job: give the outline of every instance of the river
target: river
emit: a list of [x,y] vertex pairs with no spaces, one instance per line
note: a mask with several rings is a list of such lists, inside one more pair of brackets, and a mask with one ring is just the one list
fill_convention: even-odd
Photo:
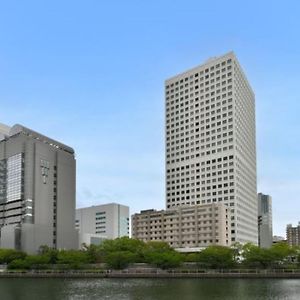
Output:
[[56,279],[2,278],[0,281],[0,300],[29,300],[84,299],[135,300],[204,300],[246,300],[250,299],[261,300],[278,300],[276,299],[296,300],[300,299],[300,279]]

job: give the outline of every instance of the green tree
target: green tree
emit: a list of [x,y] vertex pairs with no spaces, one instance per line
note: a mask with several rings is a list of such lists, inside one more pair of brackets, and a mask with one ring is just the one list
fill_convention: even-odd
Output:
[[174,268],[179,267],[183,260],[183,255],[182,255],[169,246],[169,244],[164,242],[157,242],[153,241],[147,243],[143,254],[144,257],[146,262],[150,264],[155,265],[158,267],[163,269]]
[[270,249],[268,249],[273,259],[273,263],[278,265],[288,263],[286,262],[292,261],[292,257],[296,256],[297,254],[297,249],[289,246],[287,243],[283,242],[279,243],[277,243],[273,245],[272,246]]
[[87,256],[90,263],[99,263],[104,261],[104,253],[102,249],[99,245],[95,245],[93,244],[89,245],[83,244],[82,247],[84,251],[86,251]]
[[276,267],[284,267],[287,263],[292,262],[293,258],[297,255],[297,250],[285,243],[278,243],[274,245],[270,248],[260,248],[257,246],[249,243],[244,245],[243,248],[242,255],[244,259],[243,264],[249,267],[257,267],[261,268]]
[[57,257],[57,263],[60,264],[84,264],[89,262],[89,260],[86,252],[78,250],[62,250],[58,252]]
[[240,263],[242,257],[242,253],[243,245],[241,243],[237,242],[236,242],[231,245],[231,249],[233,250],[233,258],[236,264],[239,263]]
[[243,246],[242,254],[243,258],[243,265],[248,266],[246,267],[265,268],[271,266],[274,259],[271,252],[267,249],[259,247],[250,243],[248,243]]
[[135,262],[136,258],[136,256],[134,253],[127,251],[114,251],[112,252],[107,254],[105,258],[105,261],[110,268],[115,269],[122,269],[126,268],[129,264]]
[[0,264],[7,263],[7,264],[13,261],[14,260],[19,259],[23,259],[26,257],[26,253],[24,252],[12,249],[0,249]]
[[29,263],[23,259],[16,259],[12,261],[7,265],[8,269],[23,270],[31,269],[29,268],[31,267]]
[[214,245],[206,248],[199,253],[197,257],[197,262],[198,262],[200,266],[208,268],[227,268],[234,267],[235,265],[235,259],[234,254],[235,256],[234,250],[228,247],[222,246],[218,246]]
[[46,245],[41,245],[39,249],[39,254],[42,255],[47,256],[49,259],[49,263],[51,264],[55,264],[57,262],[58,258],[58,253],[59,251],[57,249],[51,248],[50,247]]

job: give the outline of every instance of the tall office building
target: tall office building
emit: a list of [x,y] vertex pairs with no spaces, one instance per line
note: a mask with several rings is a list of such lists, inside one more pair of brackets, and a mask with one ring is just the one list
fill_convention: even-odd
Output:
[[113,239],[125,236],[129,236],[129,208],[130,207],[115,203],[106,204],[82,208],[76,209],[76,228],[79,232],[79,247],[84,243],[88,245],[91,244],[100,244],[102,240],[107,239]]
[[180,206],[189,206],[222,202],[230,207],[231,213],[231,239],[242,243],[249,242],[258,244],[257,211],[256,164],[255,111],[255,99],[254,94],[238,61],[232,51],[226,55],[208,60],[206,63],[169,79],[165,81],[166,125],[166,208],[170,209]]
[[263,193],[259,193],[258,196],[258,243],[260,247],[264,248],[268,248],[272,246],[273,240],[272,219],[272,200],[271,196],[262,194]]
[[42,244],[59,249],[77,248],[78,242],[77,233],[74,226],[75,222],[75,186],[76,176],[74,150],[67,146],[20,125],[16,125],[10,128],[1,124],[0,132],[0,247],[18,249],[34,254]]

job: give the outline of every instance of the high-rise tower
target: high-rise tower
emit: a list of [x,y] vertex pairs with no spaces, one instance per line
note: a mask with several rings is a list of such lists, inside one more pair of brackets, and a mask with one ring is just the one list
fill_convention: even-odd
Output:
[[273,240],[272,219],[272,200],[271,196],[260,193],[258,195],[258,243],[260,247],[265,248],[269,248],[272,246]]
[[13,248],[25,251],[29,253],[35,253],[43,245],[58,249],[67,249],[78,248],[78,238],[75,229],[75,200],[76,178],[76,167],[75,154],[72,148],[47,137],[21,125],[15,125],[10,128],[0,124],[0,248]]
[[233,51],[223,56],[209,60],[204,64],[166,80],[165,85],[166,111],[166,208],[170,209],[180,206],[188,206],[218,202],[222,202],[230,207],[231,215],[231,230],[232,242],[237,241],[242,243],[249,242],[257,244],[258,240],[257,215],[256,158],[255,117],[255,99],[254,94]]

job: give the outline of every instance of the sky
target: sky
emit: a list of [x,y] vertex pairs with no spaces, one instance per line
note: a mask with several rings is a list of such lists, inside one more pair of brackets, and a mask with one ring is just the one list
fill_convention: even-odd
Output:
[[75,148],[77,163],[77,207],[116,202],[130,206],[131,213],[150,208],[162,209],[165,205],[164,148],[164,81],[168,78],[200,64],[211,57],[221,55],[233,50],[238,58],[256,95],[257,162],[258,180],[258,190],[273,197],[273,234],[285,236],[286,224],[300,221],[300,38],[300,1],[232,1],[154,0],[150,1],[52,0],[0,1],[0,122],[8,125],[21,124]]

